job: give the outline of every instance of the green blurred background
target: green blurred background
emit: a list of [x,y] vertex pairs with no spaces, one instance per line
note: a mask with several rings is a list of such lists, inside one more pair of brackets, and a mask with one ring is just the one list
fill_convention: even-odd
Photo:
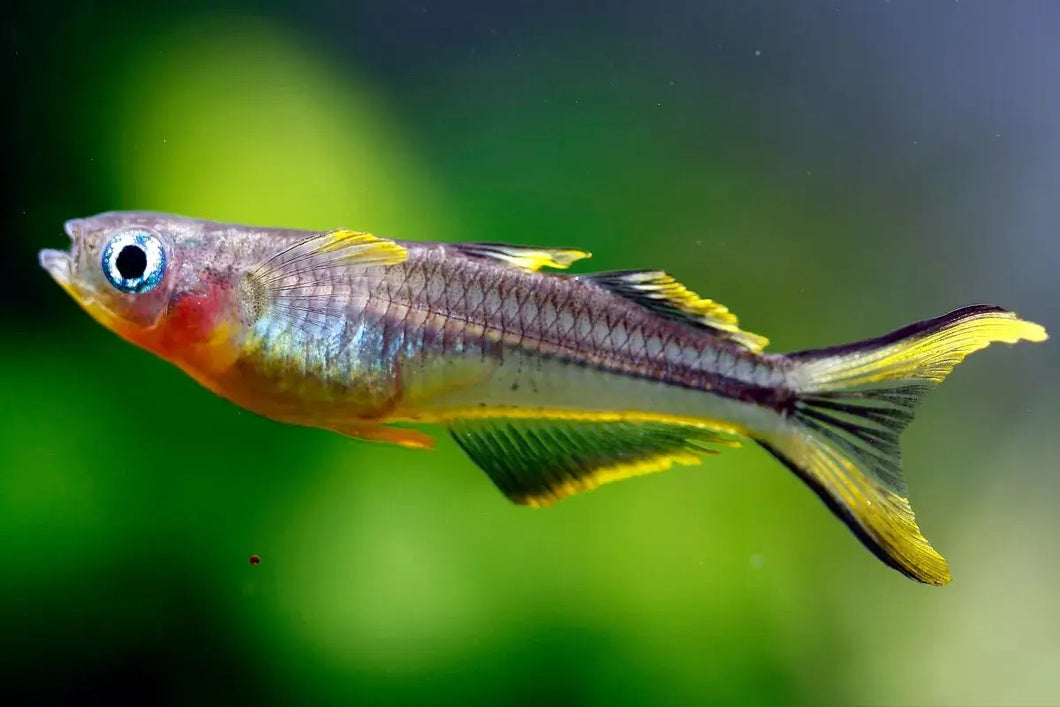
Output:
[[[1060,139],[1060,5],[1047,2],[615,2],[250,2],[223,0],[175,6],[34,2],[7,6],[2,42],[8,87],[5,111],[0,376],[0,691],[20,701],[114,701],[121,696],[166,703],[819,704],[1060,704],[1060,477],[1058,470]],[[216,398],[172,367],[120,341],[87,318],[36,265],[37,248],[65,247],[62,220],[106,210],[140,208],[258,224],[312,228],[347,226],[406,239],[491,240],[587,248],[592,269],[659,267],[730,307],[779,351],[848,342],[976,301],[1002,304],[1046,325],[1055,341],[978,353],[927,401],[904,440],[906,470],[924,531],[950,561],[955,581],[942,589],[917,585],[878,563],[790,472],[756,448],[728,452],[704,464],[616,484],[542,511],[511,506],[444,436],[433,453],[378,446],[265,421]]]

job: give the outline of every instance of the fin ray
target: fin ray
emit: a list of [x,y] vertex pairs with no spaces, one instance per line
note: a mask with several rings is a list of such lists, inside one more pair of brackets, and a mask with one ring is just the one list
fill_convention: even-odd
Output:
[[527,505],[546,505],[579,492],[591,490],[609,482],[664,470],[675,464],[691,465],[699,463],[702,457],[718,452],[711,445],[735,446],[733,441],[708,428],[660,423],[550,419],[479,418],[454,421],[449,427],[454,440],[511,501]]
[[[368,233],[339,229],[313,235],[268,257],[247,273],[240,283],[240,302],[248,319],[257,319],[271,306],[288,313],[296,312],[318,323],[337,313],[334,309],[344,301],[338,295],[349,290],[348,281],[354,279],[349,270],[355,266],[361,268],[389,266],[404,262],[408,256],[408,250],[395,241],[384,239]],[[344,278],[327,276],[328,271],[343,271]]]
[[945,559],[935,550],[919,528],[901,468],[900,435],[913,419],[916,405],[968,355],[995,342],[1041,341],[1048,337],[1043,328],[999,307],[973,306],[906,327],[883,337],[844,346],[789,354],[796,366],[793,379],[796,389],[782,428],[757,441],[796,473],[879,559],[911,578],[933,585],[947,584],[951,578]]
[[631,300],[661,315],[680,322],[707,329],[720,338],[730,341],[753,351],[760,352],[769,344],[767,338],[740,329],[737,317],[725,306],[715,301],[701,297],[665,272],[652,270],[607,272],[584,276],[588,279],[616,294]]
[[392,265],[405,261],[409,255],[407,249],[394,241],[378,237],[372,234],[344,229],[337,229],[323,232],[309,237],[267,258],[252,271],[258,279],[266,282],[324,268],[342,267],[352,265],[370,266],[375,265]]
[[435,439],[430,435],[413,429],[397,427],[381,424],[358,422],[329,425],[330,429],[340,434],[356,439],[367,441],[386,443],[412,449],[433,449],[435,445]]
[[1041,342],[1049,338],[1043,326],[1020,319],[1015,313],[994,306],[973,305],[898,330],[885,336],[851,345],[787,354],[791,358],[805,362],[802,375],[813,378],[818,390],[848,389],[860,385],[869,385],[883,381],[913,378],[931,384],[938,384],[967,356],[993,343],[1014,344],[1021,340]]
[[575,262],[592,257],[589,252],[571,248],[553,248],[513,245],[488,242],[471,242],[450,245],[469,256],[495,260],[510,266],[536,272],[544,267],[556,269],[567,269]]

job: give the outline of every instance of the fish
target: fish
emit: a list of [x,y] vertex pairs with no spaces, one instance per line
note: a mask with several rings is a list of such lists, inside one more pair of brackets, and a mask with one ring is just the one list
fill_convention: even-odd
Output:
[[1044,342],[1046,329],[996,305],[970,305],[866,341],[787,353],[766,352],[767,338],[743,329],[728,307],[697,294],[665,271],[647,269],[586,273],[562,272],[591,255],[585,250],[483,241],[459,243],[396,240],[346,228],[324,230],[272,228],[224,223],[156,212],[113,211],[65,222],[69,250],[44,249],[38,254],[42,268],[96,321],[125,340],[177,366],[200,385],[240,407],[272,420],[415,449],[433,448],[436,439],[419,426],[440,426],[511,502],[542,507],[611,482],[701,462],[725,449],[755,443],[798,476],[877,559],[913,580],[933,586],[952,581],[948,564],[922,533],[910,502],[898,442],[921,400],[967,356],[993,343]]

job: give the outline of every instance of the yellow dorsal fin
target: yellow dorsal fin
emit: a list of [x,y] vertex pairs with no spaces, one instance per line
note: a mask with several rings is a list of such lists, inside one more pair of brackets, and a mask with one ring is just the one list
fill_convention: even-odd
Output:
[[708,328],[720,337],[754,351],[762,351],[768,344],[768,339],[759,335],[744,331],[739,328],[737,317],[725,305],[699,296],[665,272],[652,270],[599,273],[588,278],[617,294],[621,295],[670,318]]
[[559,269],[566,269],[575,262],[591,257],[590,253],[576,249],[566,248],[547,248],[482,242],[484,243],[462,243],[453,246],[467,255],[497,260],[511,266],[531,271],[537,271],[544,267]]

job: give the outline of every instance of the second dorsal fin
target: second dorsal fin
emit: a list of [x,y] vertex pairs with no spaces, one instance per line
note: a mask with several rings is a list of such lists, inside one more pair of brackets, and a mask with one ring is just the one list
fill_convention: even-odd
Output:
[[469,256],[492,259],[511,266],[535,272],[543,267],[565,269],[577,261],[591,257],[589,252],[568,248],[548,248],[484,242],[467,243],[453,244],[452,246]]
[[710,299],[702,298],[665,272],[654,270],[607,272],[584,277],[613,292],[671,319],[709,329],[717,336],[757,352],[763,350],[768,343],[767,338],[739,329],[737,317],[725,306]]

